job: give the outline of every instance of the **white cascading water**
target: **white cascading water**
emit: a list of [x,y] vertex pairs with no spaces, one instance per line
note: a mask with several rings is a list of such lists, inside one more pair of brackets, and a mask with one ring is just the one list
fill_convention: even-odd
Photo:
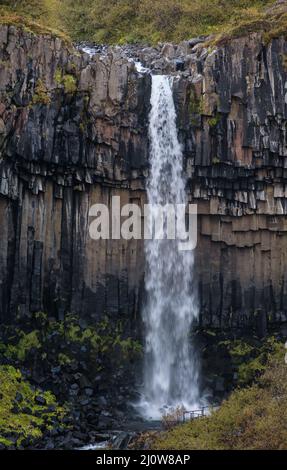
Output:
[[[145,240],[146,266],[146,279],[147,303],[143,313],[146,331],[144,391],[140,407],[142,414],[149,419],[159,419],[170,408],[182,406],[190,410],[199,405],[199,384],[198,361],[190,339],[191,326],[198,314],[198,310],[193,293],[192,281],[193,275],[194,256],[192,251],[179,251],[179,240]],[[149,127],[150,149],[150,173],[147,190],[148,202],[153,207],[151,216],[157,218],[157,205],[176,204],[185,204],[187,200],[185,190],[185,180],[183,174],[183,157],[177,134],[175,109],[172,91],[172,78],[167,76],[153,75],[152,80],[151,109]]]

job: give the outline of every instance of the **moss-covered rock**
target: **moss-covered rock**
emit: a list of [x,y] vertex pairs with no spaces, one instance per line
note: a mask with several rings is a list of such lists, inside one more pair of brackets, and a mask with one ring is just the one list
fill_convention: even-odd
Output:
[[237,332],[238,336],[232,337],[230,333],[224,332],[215,329],[199,330],[195,339],[198,343],[198,348],[200,352],[202,361],[202,370],[203,388],[208,389],[213,398],[214,402],[220,401],[224,398],[236,388],[248,386],[261,375],[265,371],[270,355],[281,356],[283,336],[278,331],[274,331],[269,337],[259,339],[254,332]]
[[[31,444],[41,438],[45,432],[50,430],[55,420],[62,420],[65,414],[65,409],[57,405],[55,397],[48,391],[44,392],[40,390],[32,388],[19,370],[11,366],[0,366],[0,443],[8,447],[16,441],[16,446],[20,446],[24,440],[30,439]],[[36,397],[42,397],[42,405]]]
[[[77,429],[79,417],[82,424],[87,427],[87,439],[90,422],[95,427],[99,418],[99,412],[102,408],[101,402],[103,398],[109,411],[123,405],[130,390],[129,383],[133,368],[141,356],[142,348],[141,344],[125,333],[125,326],[120,322],[113,322],[108,316],[99,322],[91,324],[74,314],[67,315],[61,322],[42,312],[38,312],[17,326],[0,325],[0,363],[6,364],[3,369],[7,391],[13,398],[11,403],[7,394],[1,411],[8,417],[12,412],[11,427],[3,430],[2,438],[9,439],[9,432],[16,433],[18,444],[22,442],[29,447],[33,446],[36,439],[44,440],[46,431],[53,430],[53,419],[57,417],[62,409],[57,404],[63,405],[67,411],[69,427]],[[62,446],[73,446],[73,443],[60,442],[62,433],[55,444]],[[47,411],[52,404],[55,408],[54,414]],[[38,390],[38,383],[46,393]],[[50,389],[55,398],[48,393]]]
[[39,339],[39,332],[36,330],[30,332],[26,334],[26,333],[21,330],[17,332],[16,338],[20,340],[15,344],[7,344],[4,354],[8,359],[17,359],[21,362],[24,362],[28,353],[33,349],[40,349],[41,345]]
[[[91,384],[99,371],[106,374],[106,386],[108,387],[108,377],[113,377],[112,370],[123,371],[130,370],[132,365],[137,363],[141,356],[142,350],[141,343],[124,333],[124,325],[120,322],[115,323],[106,318],[94,324],[86,324],[76,315],[67,315],[63,321],[58,321],[53,318],[49,318],[42,311],[31,317],[30,322],[26,321],[24,329],[2,325],[0,335],[2,339],[0,346],[0,359],[5,362],[18,367],[23,366],[29,369],[33,363],[31,378],[37,380],[40,374],[43,385],[48,385],[55,380],[55,386],[54,391],[61,400],[65,400],[69,392],[69,388],[73,380],[73,371],[84,368],[78,364],[85,364],[87,368],[86,376]],[[59,369],[64,376],[59,385],[58,377],[51,375],[51,371]]]
[[48,105],[51,103],[51,99],[48,93],[47,89],[42,80],[38,79],[37,84],[36,82],[35,92],[32,98],[32,104],[39,104]]
[[75,76],[71,74],[63,74],[61,70],[58,68],[55,73],[55,74],[54,78],[57,85],[57,86],[61,87],[61,85],[64,89],[65,93],[70,94],[74,94],[77,90],[77,80]]

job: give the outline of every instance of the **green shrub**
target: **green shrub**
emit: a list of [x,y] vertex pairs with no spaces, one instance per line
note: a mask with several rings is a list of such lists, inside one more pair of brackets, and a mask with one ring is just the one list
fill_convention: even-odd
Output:
[[42,81],[43,80],[38,79],[36,84],[35,91],[35,92],[32,98],[32,103],[35,104],[39,104],[48,105],[51,103],[51,99],[49,95],[46,87]]
[[68,93],[72,94],[76,92],[77,88],[77,84],[76,79],[73,75],[67,74],[65,76],[64,74],[62,81],[64,88],[65,92]]
[[257,377],[265,371],[269,360],[271,357],[279,359],[282,359],[282,343],[276,340],[276,338],[272,336],[266,340],[259,346],[241,340],[237,340],[229,343],[227,347],[229,351],[233,364],[238,366],[238,379],[237,381],[238,385],[242,386],[251,384]]
[[57,69],[54,78],[57,85],[58,86],[63,86],[66,93],[70,94],[74,94],[77,90],[77,81],[75,77],[73,75],[69,74],[62,74],[62,72],[58,67]]

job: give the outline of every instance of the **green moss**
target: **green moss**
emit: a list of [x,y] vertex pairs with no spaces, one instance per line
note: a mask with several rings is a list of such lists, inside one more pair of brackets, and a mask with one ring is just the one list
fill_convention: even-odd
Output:
[[208,121],[207,121],[210,127],[216,127],[219,123],[221,119],[221,117],[219,113],[216,114],[216,115],[208,119]]
[[65,333],[66,339],[72,342],[77,342],[81,343],[83,342],[82,333],[81,329],[79,325],[71,324],[72,325],[68,325],[68,327]]
[[86,328],[81,328],[78,317],[74,315],[68,315],[64,322],[64,334],[65,338],[68,342],[80,345],[86,344],[92,350],[91,354],[95,357],[98,355],[112,355],[113,351],[117,350],[118,359],[128,360],[142,353],[142,346],[138,341],[131,338],[123,338],[123,329],[121,324],[114,326],[107,318],[100,322],[95,326],[90,326]]
[[231,342],[229,346],[229,349],[230,355],[236,358],[239,357],[239,358],[248,356],[249,355],[253,352],[254,348],[249,344],[241,340],[236,340],[232,342]]
[[68,365],[72,363],[72,359],[70,357],[63,353],[60,353],[58,356],[58,363],[62,366]]
[[256,357],[256,358],[249,361],[250,362],[240,364],[238,370],[238,384],[240,385],[244,385],[252,382],[256,376],[257,376],[261,373],[266,369],[266,364],[262,361],[262,357]]
[[[93,375],[103,369],[123,367],[128,367],[132,361],[138,358],[142,351],[141,343],[124,334],[125,327],[119,322],[114,323],[108,318],[104,318],[101,322],[91,325],[86,325],[77,315],[67,315],[63,321],[57,321],[49,318],[41,312],[34,315],[31,319],[31,323],[25,322],[25,331],[2,325],[1,332],[3,340],[0,344],[0,353],[13,365],[18,367],[22,365],[26,368],[30,368],[32,363],[36,370],[46,371],[59,366],[68,367],[75,361],[79,361],[79,356],[90,368],[89,374]],[[29,328],[37,326],[37,330],[29,331]]]
[[66,94],[74,94],[77,90],[77,81],[75,77],[73,75],[69,74],[64,74],[63,76],[61,69],[58,68],[55,73],[55,74],[54,78],[57,85],[58,86],[63,86]]
[[250,342],[239,340],[224,342],[227,348],[231,357],[231,360],[234,366],[237,366],[238,380],[238,385],[242,386],[251,384],[259,375],[265,371],[270,357],[276,358],[278,360],[283,360],[282,343],[272,336],[266,340],[260,345]]
[[43,80],[38,79],[36,84],[35,91],[34,96],[33,94],[32,102],[34,105],[37,104],[49,105],[51,103],[51,99],[49,95],[46,87],[42,81]]
[[[22,439],[29,437],[33,440],[41,437],[46,426],[47,421],[53,417],[57,417],[60,419],[64,416],[65,410],[57,405],[55,398],[50,392],[42,392],[32,389],[29,383],[23,377],[20,371],[11,366],[0,366],[0,434],[2,439],[9,439],[9,435],[13,434],[17,436],[17,444],[21,444]],[[51,412],[41,406],[36,404],[35,399],[39,393],[46,399],[47,406],[52,405],[55,407],[55,411]],[[16,401],[16,393],[21,397],[21,401]],[[7,446],[8,442],[1,441]],[[29,409],[29,412],[25,411]]]
[[7,447],[8,447],[14,444],[13,443],[11,440],[10,440],[0,436],[0,444],[2,444]]
[[19,333],[21,338],[16,345],[8,344],[6,348],[5,355],[8,358],[15,358],[20,361],[24,361],[28,352],[32,349],[40,349],[41,345],[39,338],[39,331],[35,330],[26,334],[23,332]]
[[189,111],[191,115],[202,115],[204,112],[204,99],[202,95],[199,99],[196,95],[194,90],[191,90],[189,104]]
[[58,86],[61,86],[62,84],[62,72],[60,68],[57,68],[54,76],[55,81]]
[[139,356],[142,352],[142,346],[140,342],[132,339],[133,338],[122,339],[119,335],[115,340],[113,344],[114,347],[118,345],[120,348],[125,359],[130,359],[130,358],[135,356],[135,357]]
[[72,94],[76,92],[77,88],[77,84],[76,80],[74,76],[69,74],[65,74],[63,78],[63,82],[64,88],[66,93],[70,93]]

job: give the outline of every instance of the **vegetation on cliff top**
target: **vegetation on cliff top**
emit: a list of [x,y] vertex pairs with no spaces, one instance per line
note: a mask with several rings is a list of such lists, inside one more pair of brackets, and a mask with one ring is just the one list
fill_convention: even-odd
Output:
[[66,42],[70,42],[70,37],[65,33],[65,29],[59,15],[59,11],[57,7],[61,5],[59,0],[26,0],[20,1],[4,0],[0,0],[0,24],[11,25],[21,28],[30,33],[42,35],[48,35],[60,38]]
[[275,4],[275,0],[141,0],[14,0],[0,0],[0,15],[1,21],[11,24],[24,24],[29,30],[54,34],[56,30],[64,32],[70,36],[74,41],[85,40],[94,41],[100,43],[125,43],[130,42],[155,43],[159,41],[178,41],[200,35],[217,34],[217,41],[227,37],[241,35],[247,32],[260,30],[264,31],[269,38],[287,32],[287,14],[280,6],[271,13],[267,8]]

